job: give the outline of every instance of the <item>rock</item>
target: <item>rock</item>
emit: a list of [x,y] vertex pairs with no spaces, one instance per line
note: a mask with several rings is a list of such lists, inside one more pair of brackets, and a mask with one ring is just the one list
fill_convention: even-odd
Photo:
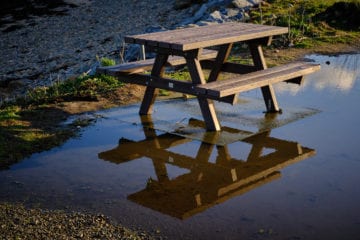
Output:
[[226,10],[226,14],[228,17],[229,18],[239,18],[240,16],[240,19],[242,15],[241,12],[243,12],[239,9],[227,8]]
[[233,0],[232,3],[236,8],[245,8],[254,7],[254,6],[259,4],[263,1],[261,0]]
[[213,21],[219,23],[225,22],[224,21],[224,16],[219,12],[221,11],[215,11],[211,13],[208,19],[208,21]]

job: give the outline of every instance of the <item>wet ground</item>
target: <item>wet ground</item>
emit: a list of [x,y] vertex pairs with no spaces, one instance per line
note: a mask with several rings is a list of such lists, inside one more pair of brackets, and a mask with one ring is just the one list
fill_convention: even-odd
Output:
[[186,101],[178,100],[157,102],[152,119],[137,116],[138,104],[96,113],[97,121],[93,126],[84,129],[81,137],[69,141],[61,147],[35,155],[8,169],[0,172],[0,201],[21,202],[29,206],[39,206],[44,208],[100,212],[110,216],[127,227],[139,228],[173,239],[359,239],[360,230],[360,189],[357,185],[360,179],[360,147],[359,108],[360,93],[360,54],[335,56],[307,56],[311,59],[322,64],[322,70],[308,77],[302,86],[283,84],[276,85],[278,100],[283,110],[283,114],[264,115],[260,91],[252,91],[241,96],[239,106],[217,105],[224,130],[219,134],[208,134],[201,128],[202,124],[196,101]]

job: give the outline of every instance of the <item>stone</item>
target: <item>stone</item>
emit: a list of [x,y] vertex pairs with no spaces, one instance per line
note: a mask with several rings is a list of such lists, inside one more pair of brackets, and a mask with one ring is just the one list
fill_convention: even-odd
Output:
[[239,16],[241,16],[241,11],[240,9],[228,8],[226,10],[226,15],[230,18],[235,18]]
[[259,4],[263,1],[261,0],[233,0],[232,3],[236,8],[245,8],[254,7],[254,6]]

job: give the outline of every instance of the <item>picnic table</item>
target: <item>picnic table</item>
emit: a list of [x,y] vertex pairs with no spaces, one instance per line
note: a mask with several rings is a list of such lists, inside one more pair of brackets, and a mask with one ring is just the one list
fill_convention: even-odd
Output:
[[[159,88],[196,96],[206,125],[206,129],[210,131],[218,131],[222,129],[217,116],[213,100],[235,104],[239,93],[253,89],[261,88],[267,112],[276,112],[280,110],[272,84],[283,81],[300,84],[304,75],[308,74],[320,69],[318,64],[306,62],[295,62],[276,67],[268,68],[263,53],[262,46],[271,44],[273,36],[287,33],[289,28],[246,23],[231,22],[198,27],[192,27],[160,32],[150,33],[124,37],[126,43],[144,45],[147,50],[156,53],[155,59],[145,60],[127,63],[109,67],[101,67],[97,69],[98,72],[116,76],[120,81],[147,86],[140,108],[140,115],[148,115],[152,113],[152,109]],[[227,62],[233,45],[241,41],[247,45],[252,56],[253,64],[249,65]],[[164,77],[165,66],[187,66],[191,77],[189,82],[180,81]],[[235,77],[219,81],[218,79],[221,72],[233,73]],[[203,69],[209,69],[210,73],[206,81]]]

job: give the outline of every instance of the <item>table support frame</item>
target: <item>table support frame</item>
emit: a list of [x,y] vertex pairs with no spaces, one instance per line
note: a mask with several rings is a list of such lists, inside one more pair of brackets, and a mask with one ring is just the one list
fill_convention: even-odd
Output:
[[[184,52],[181,54],[186,60],[186,64],[189,70],[191,78],[193,84],[205,84],[206,82],[199,58],[203,49],[201,48]],[[205,97],[197,96],[202,115],[205,121],[206,129],[210,131],[219,131],[222,129],[216,113],[214,101]],[[208,82],[217,81],[221,72],[223,71],[223,67],[226,63],[234,43],[230,43],[228,44],[220,45],[218,51],[213,67],[210,72]],[[262,48],[263,41],[247,41],[254,65],[254,71],[266,69],[267,65],[265,59]],[[144,97],[142,101],[139,113],[141,115],[148,115],[152,113],[155,100],[158,94],[158,88],[151,86],[147,86]],[[170,54],[166,49],[158,48],[154,64],[151,73],[151,77],[157,78],[163,76],[166,64]],[[261,89],[267,112],[279,112],[280,110],[272,84],[269,85],[261,88]],[[239,94],[236,94],[229,96],[234,104]]]

